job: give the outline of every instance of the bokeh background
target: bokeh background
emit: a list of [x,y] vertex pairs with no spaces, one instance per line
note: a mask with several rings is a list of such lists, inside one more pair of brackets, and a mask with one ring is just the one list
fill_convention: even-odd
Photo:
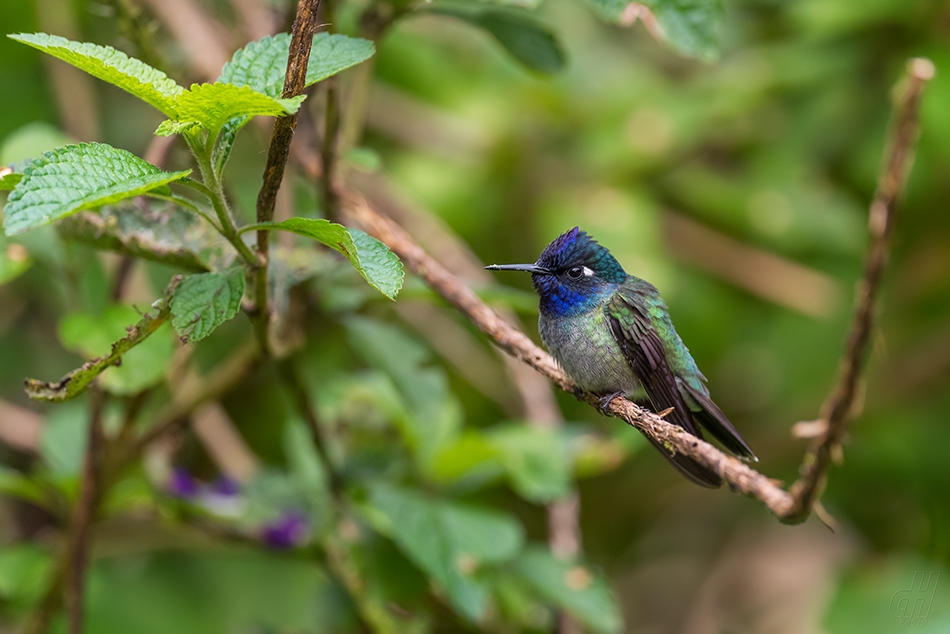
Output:
[[[611,250],[628,270],[660,288],[679,332],[708,379],[713,396],[755,450],[763,473],[788,482],[794,480],[805,445],[789,433],[794,422],[814,419],[836,376],[866,240],[866,223],[891,110],[890,93],[909,56],[929,56],[938,70],[924,97],[920,145],[900,213],[861,404],[841,464],[831,470],[823,502],[840,527],[833,533],[814,517],[801,526],[782,526],[760,503],[729,492],[703,490],[685,481],[630,428],[558,393],[568,469],[579,493],[584,560],[609,580],[629,633],[950,632],[950,461],[950,212],[950,6],[937,0],[731,0],[726,2],[720,59],[706,63],[678,55],[643,28],[606,24],[579,1],[549,0],[532,10],[559,36],[568,61],[564,71],[548,77],[525,69],[488,35],[448,16],[407,16],[378,40],[376,58],[340,78],[346,168],[356,183],[400,201],[399,218],[440,260],[453,262],[486,297],[513,310],[528,333],[536,338],[536,305],[527,276],[485,277],[478,263],[532,262],[552,238],[578,224]],[[88,601],[91,632],[353,632],[352,609],[312,551],[273,551],[218,538],[182,522],[163,478],[171,464],[205,482],[285,464],[283,424],[293,416],[276,369],[263,368],[222,399],[203,431],[184,431],[149,454],[96,536]],[[476,433],[519,418],[518,394],[502,360],[473,329],[411,278],[394,305],[352,285],[352,277],[330,271],[308,282],[307,345],[301,357],[321,413],[354,475],[400,462],[397,437],[384,404],[396,374],[409,375],[433,415],[472,442],[455,444],[418,482],[424,487],[514,514],[534,542],[546,540],[545,508],[483,464]],[[2,243],[0,299],[0,476],[44,465],[64,491],[76,490],[85,403],[43,407],[28,401],[21,388],[24,376],[53,380],[82,363],[62,325],[67,316],[106,306],[117,259],[65,241],[50,227]],[[104,141],[143,156],[162,117],[130,97],[4,37],[0,43],[0,164],[27,158],[71,139]],[[120,48],[164,69],[181,83],[205,80],[200,33],[186,46],[154,2],[8,0],[0,10],[3,33],[43,31]],[[11,486],[0,500],[0,630],[13,632],[41,595],[60,526],[56,515],[21,500]],[[250,127],[235,147],[228,186],[237,208],[252,212],[270,126]],[[258,35],[243,30],[239,2],[181,0],[168,11],[197,6],[231,52]],[[173,269],[136,262],[124,300],[145,305],[158,296]],[[240,316],[193,351],[196,368],[208,368],[252,330]],[[934,593],[911,593],[931,607],[926,622],[901,623],[894,595],[934,572],[942,574]],[[395,578],[408,595],[425,593],[425,581],[389,546],[382,544],[378,576]],[[291,177],[282,204],[300,215],[320,213],[316,187],[300,172]],[[179,347],[169,331],[147,358],[160,377]],[[473,628],[430,602],[429,628],[436,632]],[[512,619],[498,631],[547,630],[552,622]],[[318,120],[323,104],[319,90],[307,103]],[[187,161],[182,147],[174,146],[167,164]],[[211,450],[237,437],[239,449]]]

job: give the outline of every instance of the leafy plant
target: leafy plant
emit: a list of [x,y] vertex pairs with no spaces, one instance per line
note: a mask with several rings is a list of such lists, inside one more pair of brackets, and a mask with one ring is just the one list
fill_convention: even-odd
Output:
[[[46,417],[38,462],[28,473],[1,468],[0,491],[44,507],[67,525],[67,545],[54,563],[48,553],[25,547],[0,551],[0,598],[31,606],[38,623],[56,609],[68,566],[82,571],[87,525],[135,509],[253,545],[249,569],[265,560],[258,548],[292,548],[308,564],[299,570],[284,562],[278,570],[315,593],[347,592],[344,608],[327,609],[345,631],[356,620],[378,632],[425,630],[446,611],[431,606],[434,597],[462,624],[487,630],[551,629],[556,618],[572,619],[591,632],[608,634],[622,630],[621,614],[605,577],[578,554],[557,557],[527,532],[516,514],[460,498],[501,480],[531,505],[558,505],[576,494],[575,478],[609,469],[637,446],[606,441],[583,444],[582,434],[507,421],[486,428],[466,427],[462,400],[429,349],[405,331],[363,308],[372,292],[394,300],[404,285],[403,265],[383,242],[339,222],[338,208],[283,219],[247,222],[225,189],[237,136],[255,116],[286,118],[299,113],[306,96],[282,96],[293,42],[290,33],[265,37],[236,51],[215,82],[184,86],[149,64],[109,47],[38,33],[9,36],[117,87],[165,115],[154,135],[180,138],[190,153],[192,167],[168,172],[125,150],[101,143],[71,143],[13,163],[0,188],[10,192],[3,210],[5,234],[26,241],[52,222],[67,243],[166,265],[149,271],[167,290],[143,312],[121,302],[121,295],[78,302],[58,325],[61,345],[88,360],[56,382],[27,379],[27,394],[34,400],[59,403],[86,395],[87,411],[75,403],[59,406]],[[240,482],[227,478],[201,480],[179,467],[152,474],[141,452],[208,403],[232,392],[255,369],[265,366],[279,374],[285,392],[262,404],[261,428],[275,420],[280,440],[266,467],[251,469]],[[347,6],[367,36],[377,39],[396,21],[421,16],[454,21],[482,31],[535,77],[562,72],[570,57],[560,39],[531,9],[503,3],[439,1],[417,5],[400,2]],[[326,97],[321,189],[327,201],[335,194],[335,75],[374,57],[372,40],[322,31],[313,37],[303,84],[323,84]],[[657,0],[645,4],[673,49],[705,60],[717,56],[720,3]],[[316,289],[313,312],[339,330],[316,352],[303,343],[305,326],[293,321],[293,293],[306,282]],[[300,622],[307,601],[281,596],[286,613],[246,608],[269,626],[311,631]],[[0,245],[0,284],[21,275],[34,255]],[[268,250],[252,238],[266,231],[302,236],[320,249],[279,244]],[[597,11],[614,23],[624,21],[627,4],[590,0]],[[96,567],[97,582],[124,592],[116,570]],[[224,360],[201,376],[181,363],[190,354],[207,367],[207,357]],[[251,346],[233,318],[244,311],[256,329],[257,341]],[[192,565],[222,573],[232,562],[201,556]],[[91,257],[70,274],[101,276],[98,262]],[[334,346],[345,348],[344,359],[308,364],[308,355],[336,354]]]

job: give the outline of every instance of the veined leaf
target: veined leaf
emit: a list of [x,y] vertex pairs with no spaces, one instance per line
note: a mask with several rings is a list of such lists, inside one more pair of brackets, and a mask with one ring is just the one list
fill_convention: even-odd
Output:
[[184,279],[177,288],[171,301],[172,324],[184,341],[195,342],[207,336],[223,323],[234,317],[238,310],[245,290],[244,269],[236,267],[223,273],[207,273],[192,275]]
[[499,512],[451,503],[429,497],[420,492],[381,483],[370,488],[369,514],[377,529],[392,538],[403,551],[444,590],[452,604],[463,614],[474,621],[482,619],[486,613],[488,598],[487,590],[472,576],[481,565],[508,561],[517,554],[523,543],[523,528],[512,518]]
[[124,354],[142,342],[167,321],[171,313],[169,297],[173,291],[177,277],[169,287],[164,298],[152,305],[158,310],[154,316],[146,314],[132,327],[127,328],[128,335],[112,344],[110,353],[106,356],[89,361],[79,368],[69,373],[56,383],[47,383],[32,379],[26,379],[25,388],[29,398],[54,402],[66,401],[80,395],[96,377],[109,367],[119,364]]
[[196,126],[201,124],[197,121],[181,122],[169,119],[162,122],[154,132],[155,136],[161,136],[165,137],[180,134]]
[[101,250],[115,251],[122,254],[164,263],[181,268],[189,272],[209,272],[226,269],[237,255],[227,240],[194,213],[169,202],[159,201],[144,207],[127,200],[114,205],[104,206],[98,213],[80,212],[62,220],[57,227],[59,235],[65,239],[80,242]]
[[351,263],[372,286],[391,299],[395,298],[401,288],[404,275],[401,261],[382,243],[364,232],[322,219],[291,218],[282,222],[273,222],[254,225],[254,228],[270,229],[292,232],[318,241],[338,251],[347,257]]
[[[281,96],[287,65],[291,38],[290,34],[284,33],[265,37],[240,49],[224,67],[218,81],[241,86],[247,86],[275,98]],[[324,32],[314,35],[305,83],[311,85],[370,58],[376,52],[373,43],[368,40]]]
[[[267,36],[240,49],[224,67],[218,81],[239,86],[246,86],[276,99],[281,96],[288,62],[291,35],[284,33],[273,36]],[[322,32],[314,35],[305,83],[309,86],[371,57],[375,51],[373,43],[367,40]],[[238,131],[248,121],[248,117],[237,117],[227,122],[215,147],[214,165],[219,172],[223,169]]]
[[216,133],[225,123],[234,118],[259,115],[270,116],[279,116],[295,113],[304,99],[303,95],[289,99],[273,98],[247,86],[238,86],[226,83],[194,85],[178,97],[175,104],[178,112],[177,119],[180,125],[195,121]]
[[121,88],[152,105],[171,118],[175,118],[176,114],[174,100],[184,89],[162,72],[144,63],[110,47],[99,46],[91,43],[74,42],[61,37],[42,33],[30,34],[21,33],[7,36],[13,39],[45,52],[83,70],[100,79]]
[[[642,4],[649,8],[655,17],[666,40],[672,48],[683,54],[707,61],[712,61],[718,58],[720,50],[720,38],[719,31],[724,13],[722,0],[643,0]],[[587,0],[604,19],[616,22],[620,21],[624,11],[630,3],[626,0]]]
[[34,160],[24,173],[24,177],[11,193],[4,211],[4,227],[7,235],[18,233],[53,221],[80,210],[94,208],[145,193],[187,176],[191,171],[165,172],[126,151],[102,144],[90,143],[68,146],[49,152]]
[[553,74],[563,69],[566,61],[562,47],[556,36],[543,24],[526,11],[483,3],[437,2],[439,3],[424,5],[422,11],[455,17],[487,31],[518,61],[529,69],[542,73]]

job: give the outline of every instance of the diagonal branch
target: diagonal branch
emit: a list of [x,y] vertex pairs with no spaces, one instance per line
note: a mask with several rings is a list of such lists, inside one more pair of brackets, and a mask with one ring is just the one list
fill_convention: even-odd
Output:
[[[722,476],[733,489],[759,499],[783,522],[800,522],[807,518],[816,503],[820,486],[833,448],[839,446],[844,435],[866,352],[875,302],[893,230],[893,209],[903,187],[917,135],[917,120],[922,89],[933,74],[933,65],[928,60],[914,59],[908,65],[908,79],[895,107],[895,123],[887,147],[885,166],[871,210],[869,248],[851,335],[846,352],[841,382],[828,403],[827,431],[806,456],[802,478],[787,492],[777,482],[650,412],[623,398],[615,398],[608,404],[607,413],[620,418],[663,446],[690,456]],[[503,320],[458,279],[428,255],[394,222],[378,214],[360,194],[342,189],[340,196],[343,206],[358,224],[390,247],[417,276],[469,318],[502,349],[548,378],[557,386],[594,406],[598,406],[598,395],[581,392],[551,357],[522,333]]]
[[918,114],[924,85],[935,75],[934,63],[924,58],[913,58],[907,63],[907,77],[898,85],[893,118],[877,189],[869,214],[869,240],[862,279],[858,283],[856,306],[845,353],[841,364],[839,381],[822,407],[825,431],[813,442],[803,462],[801,476],[790,489],[796,501],[796,513],[804,518],[820,495],[825,472],[831,458],[838,453],[850,421],[873,326],[875,305],[894,229],[897,204],[909,173],[919,130]]

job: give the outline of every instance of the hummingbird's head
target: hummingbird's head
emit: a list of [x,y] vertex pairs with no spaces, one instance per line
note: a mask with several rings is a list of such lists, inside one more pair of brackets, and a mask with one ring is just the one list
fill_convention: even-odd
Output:
[[626,279],[627,275],[621,266],[608,250],[578,228],[574,227],[557,238],[545,248],[535,264],[492,265],[485,268],[493,270],[517,270],[531,272],[533,284],[541,299],[541,311],[548,314],[565,315],[583,312],[589,308],[600,303],[614,291],[615,287]]

